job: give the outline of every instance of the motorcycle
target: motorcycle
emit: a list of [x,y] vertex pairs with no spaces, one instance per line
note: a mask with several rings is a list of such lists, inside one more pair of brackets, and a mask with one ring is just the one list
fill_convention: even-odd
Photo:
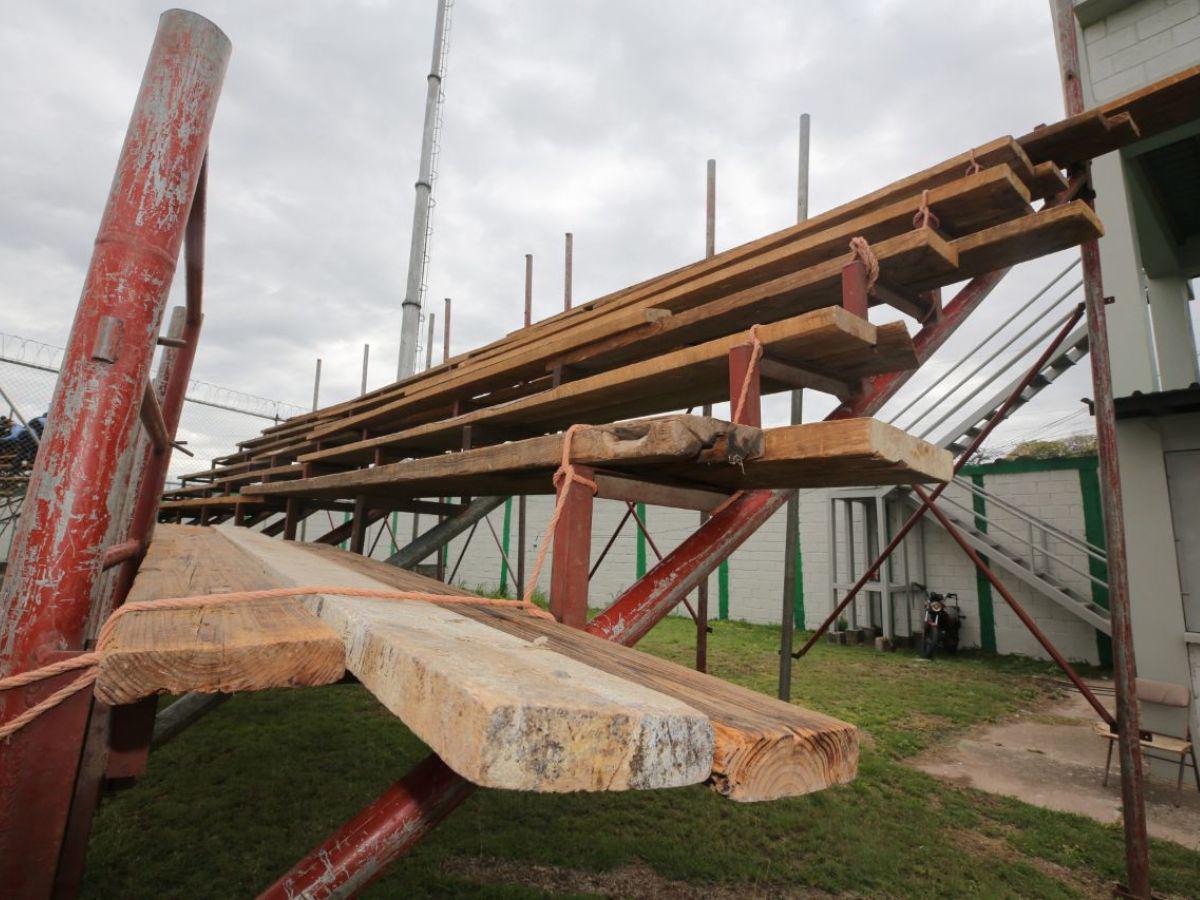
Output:
[[923,659],[932,659],[939,649],[951,655],[955,654],[959,646],[960,632],[965,615],[961,611],[956,593],[941,593],[929,590],[922,585],[913,583],[926,594],[924,607],[923,630],[920,654]]

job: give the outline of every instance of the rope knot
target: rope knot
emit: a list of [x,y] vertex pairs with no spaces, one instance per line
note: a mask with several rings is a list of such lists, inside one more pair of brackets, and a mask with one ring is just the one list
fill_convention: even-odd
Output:
[[982,171],[982,167],[978,162],[975,155],[975,150],[973,147],[970,151],[970,161],[965,174],[968,176],[976,174]]
[[913,224],[914,228],[929,228],[936,229],[940,227],[940,219],[934,214],[929,205],[929,190],[925,189],[922,193],[920,206],[913,219]]
[[856,236],[849,241],[849,248],[855,258],[863,263],[867,270],[867,293],[872,294],[879,277],[880,267],[878,259],[866,239],[860,236]]

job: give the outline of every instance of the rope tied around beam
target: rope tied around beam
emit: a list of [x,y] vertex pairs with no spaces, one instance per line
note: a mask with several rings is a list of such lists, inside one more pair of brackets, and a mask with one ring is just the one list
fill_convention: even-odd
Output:
[[977,174],[982,171],[982,167],[976,159],[975,149],[971,148],[969,152],[969,162],[965,174],[969,176]]
[[[732,419],[734,424],[740,423],[751,385],[761,359],[764,353],[764,346],[758,335],[759,324],[753,324],[749,331],[750,343],[752,347],[751,356],[736,402],[733,408]],[[876,278],[878,273],[878,262],[874,265]],[[858,237],[853,240],[861,240],[866,247],[866,241]],[[865,252],[871,253],[868,245]],[[869,285],[874,284],[869,276]]]
[[165,598],[127,603],[113,611],[100,630],[97,639],[97,650],[80,654],[74,657],[0,679],[0,692],[27,686],[75,670],[85,670],[82,676],[0,726],[0,740],[5,740],[44,714],[95,682],[105,655],[104,645],[109,641],[117,624],[122,617],[133,613],[199,608],[258,600],[287,598],[318,594],[386,600],[422,602],[438,605],[466,605],[504,607],[523,610],[534,616],[553,620],[553,616],[528,600],[511,600],[487,598],[470,595],[438,594],[422,591],[407,591],[330,586],[300,586],[249,591],[218,593],[176,598]]
[[554,540],[555,529],[563,511],[571,483],[577,483],[591,490],[594,496],[598,491],[598,485],[593,481],[579,474],[570,459],[571,446],[574,435],[590,426],[575,423],[564,432],[561,463],[553,477],[553,483],[558,493],[555,508],[541,539],[537,556],[521,602],[532,606],[532,598],[549,549]]
[[940,220],[932,210],[929,205],[929,188],[922,191],[920,206],[913,219],[913,226],[918,229],[925,228],[931,228],[935,230],[940,227]]
[[849,248],[856,260],[862,262],[867,270],[867,279],[866,290],[868,295],[872,294],[879,277],[880,267],[878,259],[867,240],[860,236],[854,236],[849,243]]

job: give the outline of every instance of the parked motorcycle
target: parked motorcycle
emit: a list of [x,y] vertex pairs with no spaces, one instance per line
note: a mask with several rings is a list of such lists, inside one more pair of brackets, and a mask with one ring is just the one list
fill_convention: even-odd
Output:
[[941,593],[929,590],[922,585],[914,583],[914,585],[924,591],[926,596],[924,608],[923,629],[920,656],[931,660],[939,649],[951,655],[955,654],[959,646],[960,632],[965,615],[961,611],[956,593]]

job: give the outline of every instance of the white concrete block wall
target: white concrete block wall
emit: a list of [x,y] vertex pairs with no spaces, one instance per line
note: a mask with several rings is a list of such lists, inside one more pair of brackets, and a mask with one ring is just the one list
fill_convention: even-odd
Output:
[[1082,29],[1093,103],[1102,103],[1197,63],[1200,59],[1200,0],[1139,0]]

